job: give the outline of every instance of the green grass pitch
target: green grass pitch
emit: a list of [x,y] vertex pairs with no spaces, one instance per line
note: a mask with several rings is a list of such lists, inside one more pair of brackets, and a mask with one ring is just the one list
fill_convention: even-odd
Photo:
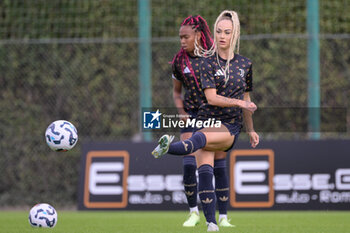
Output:
[[[184,228],[181,226],[186,217],[187,212],[181,211],[97,211],[58,211],[58,222],[54,229],[37,228],[33,228],[29,225],[28,218],[28,211],[0,211],[0,233],[29,233],[33,232],[67,233],[170,233],[202,232],[206,232],[205,220],[203,214],[201,214],[201,221],[199,225],[194,228]],[[350,232],[350,211],[230,211],[228,215],[232,223],[237,226],[234,228],[220,228],[220,232],[259,233],[329,233],[341,233]]]

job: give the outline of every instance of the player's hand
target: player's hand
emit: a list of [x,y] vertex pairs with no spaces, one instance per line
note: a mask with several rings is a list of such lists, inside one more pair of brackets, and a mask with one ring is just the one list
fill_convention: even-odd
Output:
[[242,108],[247,110],[251,112],[252,113],[253,113],[257,110],[257,106],[252,102],[248,101],[244,101]]
[[248,132],[249,138],[250,136],[250,141],[252,148],[255,148],[259,143],[259,135],[254,131],[250,132]]

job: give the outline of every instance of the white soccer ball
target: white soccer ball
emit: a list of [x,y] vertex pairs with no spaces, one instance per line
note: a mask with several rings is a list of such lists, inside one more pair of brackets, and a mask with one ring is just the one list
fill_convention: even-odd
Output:
[[52,150],[57,151],[67,151],[73,148],[76,144],[78,140],[78,136],[77,131],[74,125],[71,123],[67,121],[63,120],[57,120],[50,124],[46,130],[45,135],[46,141],[48,145]]
[[38,204],[33,207],[32,208],[29,213],[29,221],[30,225],[34,227],[53,228],[57,223],[57,213],[55,209],[50,205],[45,203],[42,203]]

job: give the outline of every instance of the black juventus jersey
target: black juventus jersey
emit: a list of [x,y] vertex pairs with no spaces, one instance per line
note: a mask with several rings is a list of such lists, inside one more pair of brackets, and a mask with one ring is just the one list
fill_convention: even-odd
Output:
[[188,56],[190,65],[192,66],[192,73],[191,71],[191,67],[188,67],[186,63],[181,61],[177,55],[174,61],[172,68],[173,75],[172,77],[179,81],[181,81],[183,85],[185,91],[183,103],[184,105],[184,110],[188,113],[192,113],[196,114],[199,108],[203,103],[205,99],[204,93],[201,88],[200,71],[200,63],[202,58],[198,57],[194,57]]
[[[236,53],[230,62],[228,75],[230,76],[226,84],[223,68],[225,67],[227,61],[219,57],[220,64],[218,64],[216,54],[210,57],[202,59],[200,67],[201,71],[200,72],[201,82],[203,91],[207,88],[216,88],[217,94],[225,97],[239,99],[243,100],[244,92],[252,91],[252,64],[250,60]],[[200,107],[198,114],[198,119],[204,119],[213,118],[227,122],[234,123],[232,122],[242,123],[242,109],[237,107],[225,107],[225,108],[209,105],[205,99],[204,103]]]

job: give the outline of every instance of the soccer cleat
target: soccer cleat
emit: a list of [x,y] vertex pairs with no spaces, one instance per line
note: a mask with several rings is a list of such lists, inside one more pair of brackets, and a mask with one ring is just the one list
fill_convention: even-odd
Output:
[[183,227],[193,227],[200,223],[200,217],[198,213],[194,211],[190,213],[188,219],[183,223]]
[[219,226],[222,227],[235,227],[235,225],[230,224],[229,220],[226,219],[228,218],[222,218],[219,223]]
[[174,137],[175,136],[170,136],[166,134],[160,138],[158,142],[158,146],[152,151],[152,154],[155,158],[159,158],[168,152],[170,144],[173,141]]
[[215,223],[211,222],[209,223],[207,223],[207,232],[210,232],[219,231],[219,228]]

